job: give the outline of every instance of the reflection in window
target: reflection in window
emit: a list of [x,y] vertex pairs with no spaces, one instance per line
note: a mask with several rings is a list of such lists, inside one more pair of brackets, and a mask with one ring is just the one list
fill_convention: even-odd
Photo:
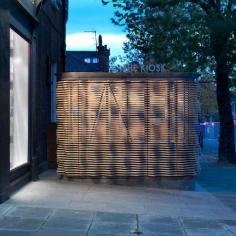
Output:
[[85,58],[84,61],[86,63],[91,63],[90,58]]
[[98,58],[93,58],[93,63],[98,63],[99,62]]
[[10,166],[11,170],[20,166],[28,162],[28,91],[29,69],[29,43],[20,36],[14,31],[10,28],[10,49],[11,53],[10,58]]
[[99,63],[99,59],[97,58],[84,58],[84,62],[90,64],[95,64]]

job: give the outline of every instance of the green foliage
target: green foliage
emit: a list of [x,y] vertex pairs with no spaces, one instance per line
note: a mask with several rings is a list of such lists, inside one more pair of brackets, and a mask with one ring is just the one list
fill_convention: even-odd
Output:
[[[200,72],[203,79],[205,74],[209,74],[215,78],[216,84],[215,88],[207,86],[203,87],[201,93],[201,104],[204,113],[211,113],[215,111],[216,103],[213,95],[217,94],[217,101],[219,114],[219,118],[221,125],[219,149],[219,160],[223,161],[227,160],[236,164],[234,139],[233,118],[230,103],[230,85],[233,92],[235,85],[233,78],[235,78],[236,58],[236,0],[101,0],[106,4],[111,3],[116,10],[113,22],[118,25],[125,27],[130,43],[130,48],[138,50],[144,61],[148,58],[164,65],[170,71],[177,71]],[[130,50],[125,50],[128,54]]]
[[32,4],[35,5],[37,4],[37,0],[31,0]]
[[[116,10],[114,18],[112,19],[113,23],[124,27],[130,42],[130,47],[139,50],[144,57],[148,55],[156,59],[157,61],[165,64],[169,70],[176,71],[208,72],[214,74],[215,66],[216,62],[222,61],[226,62],[228,72],[231,73],[236,62],[236,1],[232,0],[225,1],[203,0],[191,0],[187,1],[179,0],[110,0]],[[106,4],[109,1],[102,1]]]
[[218,107],[217,103],[216,92],[216,84],[212,80],[208,81],[206,80],[200,84],[200,118],[201,122],[206,121],[211,121],[211,120],[215,121],[219,121]]

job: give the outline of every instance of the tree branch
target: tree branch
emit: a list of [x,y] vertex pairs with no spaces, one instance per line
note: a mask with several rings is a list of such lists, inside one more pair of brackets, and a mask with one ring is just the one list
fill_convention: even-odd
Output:
[[208,5],[214,8],[219,9],[220,7],[221,6],[216,3],[217,1],[218,3],[220,2],[216,0],[216,1],[214,0],[209,0],[208,3]]
[[228,5],[228,11],[230,12],[234,10],[233,8],[233,4],[235,4],[235,0],[229,0]]
[[210,13],[208,4],[198,0],[189,0],[189,2],[193,3],[200,6],[206,13],[207,14],[209,14]]

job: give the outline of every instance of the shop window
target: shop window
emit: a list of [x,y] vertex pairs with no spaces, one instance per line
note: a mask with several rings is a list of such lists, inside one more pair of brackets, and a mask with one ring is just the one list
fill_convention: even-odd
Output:
[[29,75],[29,53],[30,47],[29,43],[18,34],[14,30],[10,29],[10,88],[10,169],[12,170],[28,162],[28,97]]

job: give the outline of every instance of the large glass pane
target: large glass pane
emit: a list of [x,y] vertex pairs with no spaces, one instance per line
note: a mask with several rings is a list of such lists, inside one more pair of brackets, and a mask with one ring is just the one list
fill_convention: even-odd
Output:
[[10,28],[10,47],[11,51],[10,60],[10,166],[11,170],[20,166],[28,162],[28,92],[29,70],[29,43],[14,31]]

